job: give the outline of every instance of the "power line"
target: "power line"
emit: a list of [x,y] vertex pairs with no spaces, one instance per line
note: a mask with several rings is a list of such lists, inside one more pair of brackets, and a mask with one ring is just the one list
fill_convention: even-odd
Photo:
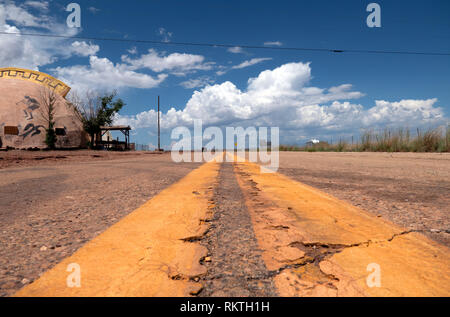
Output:
[[0,35],[12,35],[31,36],[40,37],[59,38],[98,41],[108,41],[134,43],[155,44],[163,45],[186,46],[215,47],[231,48],[238,47],[248,49],[282,50],[287,51],[309,51],[318,52],[341,53],[351,53],[374,54],[386,54],[409,55],[447,56],[450,56],[450,52],[431,52],[409,51],[372,50],[354,49],[341,49],[319,48],[293,47],[265,46],[232,44],[216,43],[205,43],[183,42],[172,42],[149,40],[139,40],[115,38],[97,37],[90,37],[72,36],[52,34],[26,33],[17,33],[0,31]]

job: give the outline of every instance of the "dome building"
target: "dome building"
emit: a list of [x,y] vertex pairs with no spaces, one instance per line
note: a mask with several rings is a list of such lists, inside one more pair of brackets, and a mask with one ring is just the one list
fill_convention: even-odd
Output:
[[88,138],[77,115],[65,99],[70,87],[50,75],[37,71],[15,68],[0,68],[0,147],[22,149],[46,148],[45,140],[47,123],[45,119],[45,97],[52,93],[55,98],[55,105],[54,118],[57,137],[56,148],[76,148],[85,147]]

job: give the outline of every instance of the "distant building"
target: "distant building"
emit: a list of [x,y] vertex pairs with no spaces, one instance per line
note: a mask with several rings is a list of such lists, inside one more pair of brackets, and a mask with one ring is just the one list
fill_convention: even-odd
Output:
[[110,131],[106,131],[102,136],[101,134],[101,141],[106,141],[108,142],[113,140],[113,137]]
[[66,84],[47,74],[31,70],[15,68],[0,68],[0,147],[8,147],[21,149],[38,148],[42,149],[47,147],[45,143],[46,130],[46,123],[42,114],[41,108],[43,90],[47,89],[51,89],[56,93],[55,114],[54,118],[57,137],[56,148],[77,148],[86,146],[87,140],[86,134],[78,117],[68,104],[65,98],[70,89]]

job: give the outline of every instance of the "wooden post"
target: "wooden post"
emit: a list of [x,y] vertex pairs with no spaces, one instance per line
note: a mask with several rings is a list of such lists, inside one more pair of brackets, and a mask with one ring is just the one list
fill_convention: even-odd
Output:
[[158,96],[158,151],[162,150],[160,148],[160,96]]

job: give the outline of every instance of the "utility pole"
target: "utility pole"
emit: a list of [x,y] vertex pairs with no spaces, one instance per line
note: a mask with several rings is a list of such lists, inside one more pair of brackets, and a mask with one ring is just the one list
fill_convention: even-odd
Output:
[[158,96],[158,151],[161,151],[160,144],[160,96]]

